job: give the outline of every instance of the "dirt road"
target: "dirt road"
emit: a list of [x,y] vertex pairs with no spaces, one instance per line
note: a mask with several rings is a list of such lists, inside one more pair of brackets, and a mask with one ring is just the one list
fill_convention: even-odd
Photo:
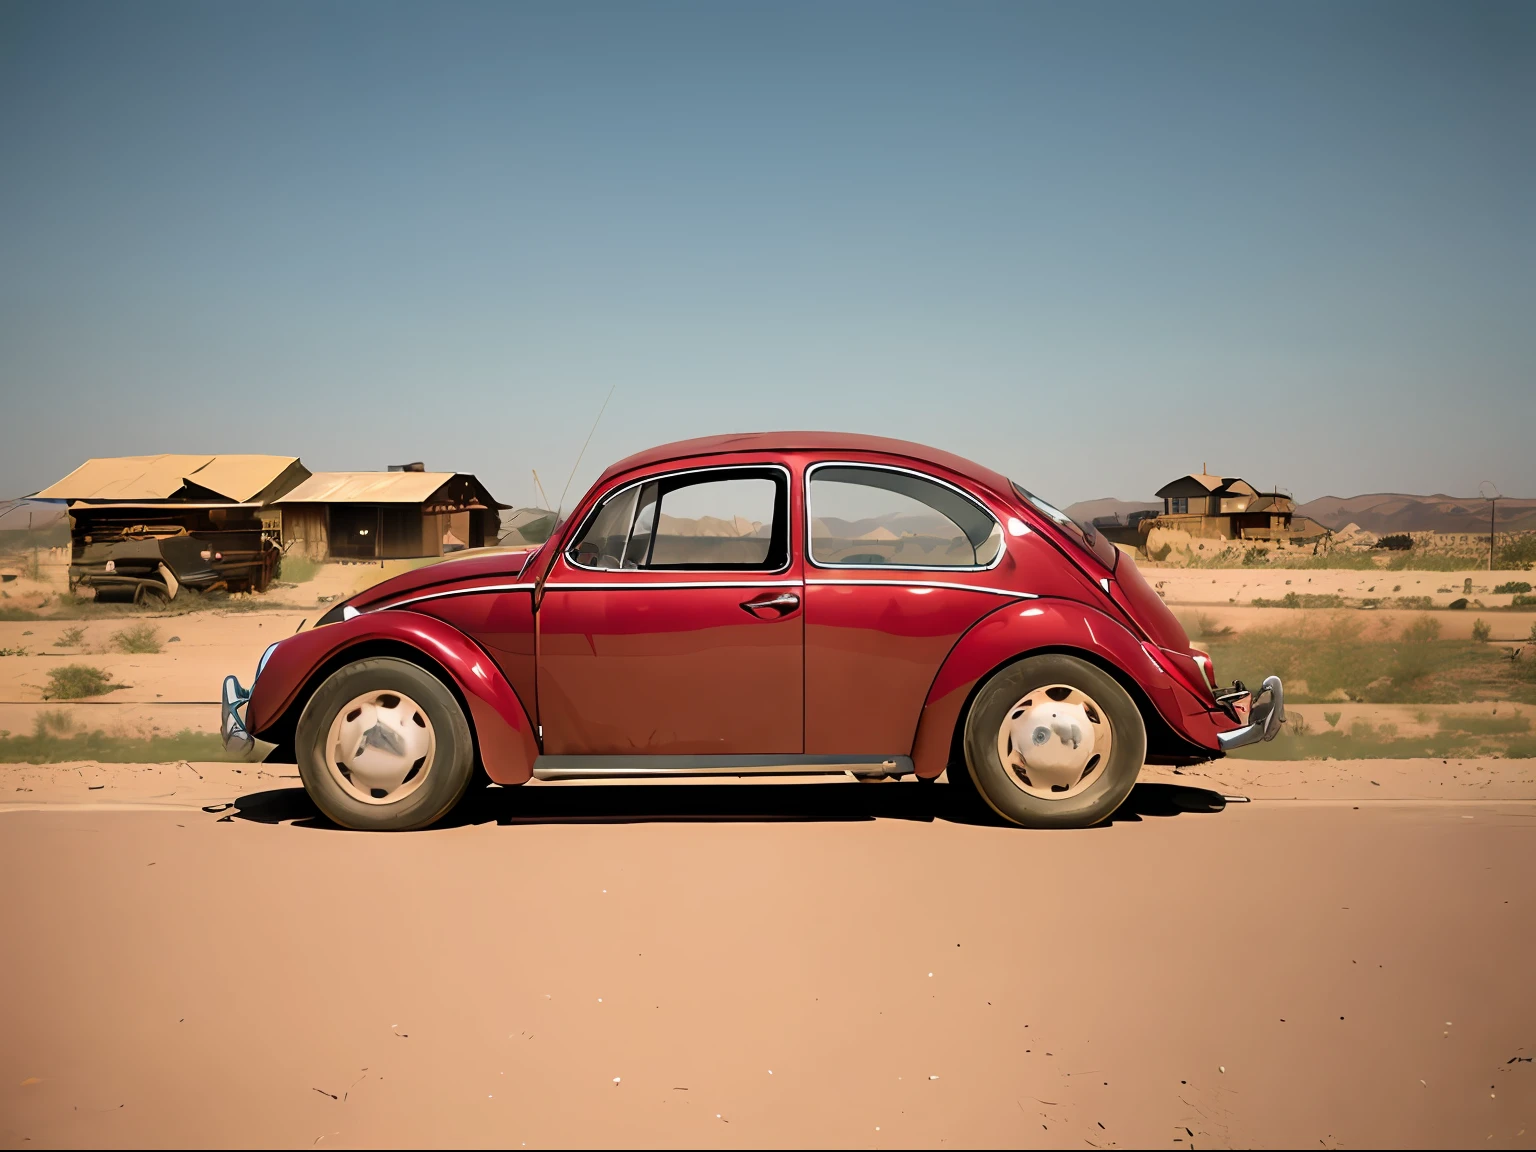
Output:
[[364,836],[321,827],[301,793],[267,780],[222,812],[71,802],[0,812],[0,1037],[0,1144],[19,1145],[484,1145],[1287,1147],[1536,1145],[1536,803],[1518,800],[1262,800],[1223,806],[1217,792],[1176,783],[1145,784],[1109,827],[1053,835],[987,826],[950,805],[948,785],[739,784],[547,786],[491,791],[452,826],[415,835]]

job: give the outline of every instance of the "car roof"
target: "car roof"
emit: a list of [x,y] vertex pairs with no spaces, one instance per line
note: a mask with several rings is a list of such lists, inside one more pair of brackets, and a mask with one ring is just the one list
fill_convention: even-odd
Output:
[[862,434],[818,431],[788,431],[726,434],[672,442],[636,453],[611,465],[599,479],[599,484],[631,471],[671,461],[695,457],[737,453],[789,452],[803,451],[825,453],[854,452],[877,454],[937,465],[1001,494],[1007,494],[1010,487],[1008,479],[999,473],[958,455],[913,442]]

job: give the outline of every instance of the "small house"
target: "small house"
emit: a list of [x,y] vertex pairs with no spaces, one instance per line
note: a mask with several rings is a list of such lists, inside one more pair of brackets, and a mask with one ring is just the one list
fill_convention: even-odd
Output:
[[1262,492],[1241,478],[1216,476],[1203,472],[1184,475],[1163,486],[1156,494],[1164,504],[1161,514],[1141,520],[1137,526],[1143,536],[1155,527],[1185,531],[1194,537],[1233,540],[1278,541],[1311,540],[1325,535],[1327,530],[1307,517],[1295,517],[1295,499],[1283,492]]
[[376,561],[385,559],[431,557],[462,549],[496,544],[499,511],[507,506],[494,500],[483,485],[472,474],[426,471],[418,463],[383,472],[316,472],[275,504],[280,513],[283,552],[317,561]]

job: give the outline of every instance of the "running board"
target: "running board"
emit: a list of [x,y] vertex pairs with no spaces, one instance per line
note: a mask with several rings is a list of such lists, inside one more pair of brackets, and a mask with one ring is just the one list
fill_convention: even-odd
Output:
[[727,756],[689,755],[540,755],[535,762],[532,774],[538,780],[555,780],[621,778],[649,778],[653,779],[722,776],[834,775],[847,773],[901,776],[913,773],[914,769],[910,756],[886,757],[829,755],[749,755]]

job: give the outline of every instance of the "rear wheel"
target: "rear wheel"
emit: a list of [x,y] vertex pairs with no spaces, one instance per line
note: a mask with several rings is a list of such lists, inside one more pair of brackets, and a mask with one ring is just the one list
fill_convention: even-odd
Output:
[[463,796],[474,770],[473,743],[467,720],[456,698],[439,679],[418,666],[397,658],[370,658],[347,665],[330,676],[311,697],[298,721],[295,744],[296,757],[306,790],[325,815],[344,827],[359,830],[402,831],[426,827],[444,816]]
[[133,603],[142,609],[158,611],[166,608],[170,601],[169,591],[165,586],[146,582],[138,585],[133,594]]
[[1034,827],[1087,827],[1107,819],[1128,796],[1145,758],[1146,736],[1141,714],[1125,689],[1105,671],[1076,657],[1052,654],[1024,659],[998,672],[977,694],[965,719],[964,750],[967,771],[978,793],[997,814],[1013,823]]

